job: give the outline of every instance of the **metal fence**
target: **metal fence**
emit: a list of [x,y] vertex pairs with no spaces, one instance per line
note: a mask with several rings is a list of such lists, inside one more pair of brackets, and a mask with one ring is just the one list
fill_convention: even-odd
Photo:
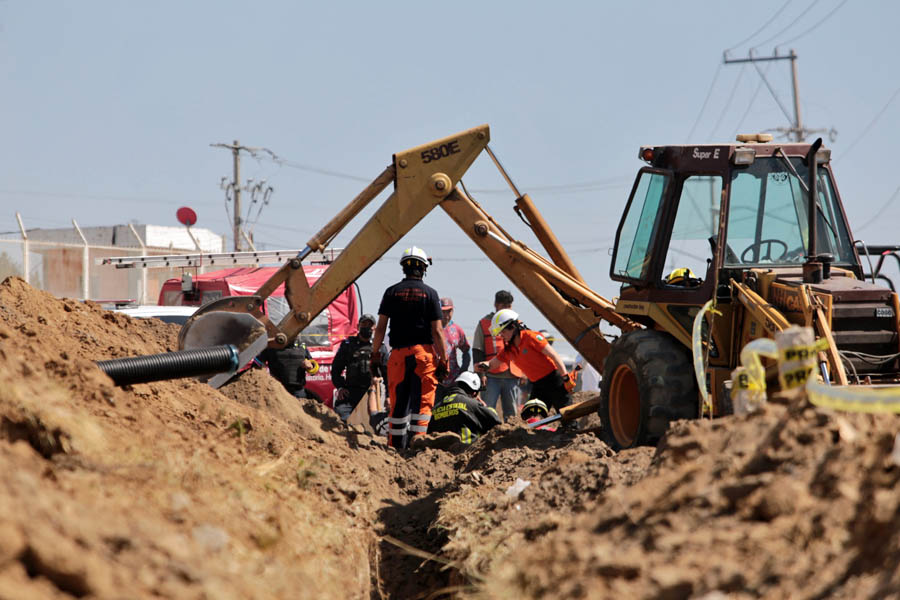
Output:
[[[143,304],[156,304],[162,284],[168,279],[182,276],[183,268],[123,269],[97,264],[99,259],[111,257],[184,254],[196,253],[197,249],[146,246],[132,225],[133,244],[99,245],[90,243],[73,219],[73,230],[82,242],[36,240],[34,230],[28,232],[17,213],[20,233],[0,234],[0,282],[10,276],[18,276],[34,287],[49,292],[55,296],[98,301],[120,301],[129,300]],[[190,269],[191,273],[202,272],[203,267]]]

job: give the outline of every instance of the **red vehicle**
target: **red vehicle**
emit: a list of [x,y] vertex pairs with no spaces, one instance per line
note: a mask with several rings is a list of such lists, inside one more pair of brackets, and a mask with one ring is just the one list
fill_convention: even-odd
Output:
[[[339,345],[343,339],[356,333],[360,310],[360,301],[357,287],[353,285],[345,290],[312,321],[298,336],[307,346],[313,357],[320,365],[319,372],[307,377],[307,389],[319,396],[328,407],[333,406],[334,388],[330,376],[331,365]],[[158,305],[179,306],[199,306],[226,296],[251,295],[277,271],[278,267],[237,267],[195,275],[190,283],[179,278],[167,280],[161,287]],[[265,313],[277,324],[289,310],[282,283],[265,302]],[[329,265],[312,264],[302,266],[310,286],[324,274]]]

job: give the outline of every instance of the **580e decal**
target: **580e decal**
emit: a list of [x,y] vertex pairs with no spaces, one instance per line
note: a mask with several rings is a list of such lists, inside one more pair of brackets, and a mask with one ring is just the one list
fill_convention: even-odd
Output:
[[453,141],[431,148],[421,152],[422,161],[426,164],[460,152],[459,144],[457,140],[453,140]]

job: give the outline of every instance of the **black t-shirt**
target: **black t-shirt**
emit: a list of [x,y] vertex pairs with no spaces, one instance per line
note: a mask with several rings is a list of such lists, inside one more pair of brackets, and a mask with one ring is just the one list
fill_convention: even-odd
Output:
[[390,320],[389,343],[392,348],[402,348],[418,345],[433,344],[431,323],[440,320],[442,315],[439,296],[435,290],[420,280],[407,278],[387,289],[384,294],[378,311],[379,315],[387,316]]

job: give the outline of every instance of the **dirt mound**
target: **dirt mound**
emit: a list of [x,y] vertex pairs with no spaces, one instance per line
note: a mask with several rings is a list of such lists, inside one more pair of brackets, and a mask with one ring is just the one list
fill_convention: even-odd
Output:
[[[896,416],[839,414],[817,408],[770,404],[764,412],[750,416],[678,423],[666,436],[653,456],[640,449],[615,455],[594,449],[599,443],[578,438],[569,446],[548,451],[555,463],[535,464],[520,450],[523,461],[497,469],[488,485],[477,491],[465,489],[442,505],[441,522],[453,531],[448,549],[465,574],[480,582],[479,594],[492,598],[603,597],[655,598],[724,597],[816,598],[895,597],[900,591],[900,457],[892,453],[900,421]],[[503,488],[514,475],[533,481],[516,500],[503,497]],[[566,498],[571,491],[586,502],[580,506],[553,497]],[[478,558],[482,540],[491,541],[492,552]],[[481,512],[477,520],[461,516]]]
[[69,299],[58,300],[11,277],[0,286],[0,463],[6,475],[0,485],[0,598],[91,596],[285,598],[312,593],[327,598],[366,597],[382,587],[379,511],[390,504],[405,505],[405,494],[393,480],[407,470],[407,461],[368,436],[344,427],[328,410],[312,403],[299,403],[263,371],[250,371],[220,392],[192,380],[174,380],[116,388],[92,361],[173,350],[178,327],[151,320],[137,320]]
[[318,402],[295,399],[264,371],[251,369],[218,391],[188,378],[116,388],[92,361],[174,350],[178,327],[107,312],[92,304],[51,297],[12,277],[0,285],[0,509],[0,598],[136,597],[257,598],[400,598],[453,596],[499,598],[605,597],[650,598],[819,598],[894,597],[900,594],[900,451],[894,448],[900,417],[840,414],[797,403],[772,403],[753,416],[675,423],[658,447],[614,453],[598,438],[596,416],[581,420],[582,433],[531,431],[514,418],[465,448],[451,436],[432,439],[424,448],[398,453],[359,428],[348,427]]

